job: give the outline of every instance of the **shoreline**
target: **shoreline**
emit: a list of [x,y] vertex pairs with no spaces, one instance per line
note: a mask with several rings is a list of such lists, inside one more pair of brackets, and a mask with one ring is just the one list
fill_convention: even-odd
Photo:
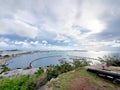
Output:
[[0,66],[4,65],[10,60],[14,58],[19,57],[25,55],[33,54],[41,52],[42,51],[33,51],[29,52],[26,52],[17,54],[5,55],[0,57]]

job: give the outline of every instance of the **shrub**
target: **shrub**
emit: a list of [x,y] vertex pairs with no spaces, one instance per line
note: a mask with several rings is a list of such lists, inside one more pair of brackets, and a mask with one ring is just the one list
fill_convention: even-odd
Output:
[[2,69],[1,73],[5,72],[10,70],[11,69],[6,66],[7,65],[2,65]]
[[73,62],[73,66],[76,68],[85,66],[89,65],[90,61],[89,63],[86,59],[81,60],[77,59],[74,59]]
[[36,73],[35,73],[37,77],[43,73],[45,71],[40,67]]
[[29,75],[23,75],[25,76],[21,76],[16,78],[11,79],[5,78],[1,80],[0,81],[0,90],[34,90],[33,85],[33,78],[30,78]]
[[65,64],[58,65],[53,68],[53,70],[48,70],[47,73],[47,77],[48,81],[53,78],[55,78],[60,74],[70,71],[74,69],[73,66],[68,63],[63,63]]
[[100,56],[99,59],[101,62],[105,62],[107,66],[120,66],[120,57],[116,55],[117,56],[104,56],[101,58]]

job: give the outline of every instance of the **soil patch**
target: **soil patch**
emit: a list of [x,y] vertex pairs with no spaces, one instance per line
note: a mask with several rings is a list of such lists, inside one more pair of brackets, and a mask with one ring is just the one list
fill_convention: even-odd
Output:
[[82,77],[84,78],[80,77],[82,78],[76,78],[69,82],[69,83],[66,90],[111,90],[108,88],[100,85],[99,87],[99,85],[95,85],[91,83],[89,78],[86,78]]

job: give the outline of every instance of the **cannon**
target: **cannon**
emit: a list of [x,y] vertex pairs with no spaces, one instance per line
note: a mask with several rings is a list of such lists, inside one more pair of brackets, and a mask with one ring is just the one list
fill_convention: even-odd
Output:
[[87,71],[94,73],[95,73],[100,76],[104,76],[104,78],[111,78],[114,82],[118,81],[116,82],[120,82],[120,73],[117,73],[112,71],[102,70],[90,68],[87,68]]

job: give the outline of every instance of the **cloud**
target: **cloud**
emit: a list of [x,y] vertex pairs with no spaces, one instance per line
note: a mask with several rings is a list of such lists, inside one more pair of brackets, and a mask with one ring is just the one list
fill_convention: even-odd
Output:
[[4,35],[5,34],[13,34],[23,37],[34,38],[38,36],[39,32],[38,28],[37,28],[26,23],[22,21],[14,19],[12,20],[8,19],[4,19],[0,21],[0,28],[1,26],[0,34]]
[[[119,40],[120,39],[119,30],[120,18],[119,20],[120,14],[120,7],[119,5],[120,1],[118,0],[115,1],[111,0],[58,0],[60,1],[53,0],[49,1],[43,0],[29,0],[29,2],[24,0],[16,1],[17,0],[12,0],[7,3],[9,1],[5,0],[0,0],[0,33],[1,37],[10,39],[8,40],[10,41],[4,41],[1,43],[7,44],[10,42],[12,42],[13,47],[22,46],[23,48],[27,47],[28,48],[34,48],[36,47],[40,49],[65,49],[63,48],[70,49],[81,49],[100,50],[104,50],[104,48],[108,47],[114,49],[112,48],[118,47],[119,49],[119,44],[113,41]],[[10,35],[16,37],[14,38],[10,38]],[[21,38],[23,39],[18,39]]]
[[79,8],[81,8],[80,11],[81,15],[78,17],[76,19],[77,24],[78,24],[83,28],[88,29],[93,33],[98,33],[104,30],[106,26],[105,27],[105,22],[104,22],[99,18],[104,12],[104,7],[105,7],[103,3],[98,0],[97,1],[93,0],[89,1],[90,0],[85,0],[84,2],[83,0],[82,6]]
[[0,47],[6,47],[10,46],[6,43],[2,41],[1,43],[0,41]]

